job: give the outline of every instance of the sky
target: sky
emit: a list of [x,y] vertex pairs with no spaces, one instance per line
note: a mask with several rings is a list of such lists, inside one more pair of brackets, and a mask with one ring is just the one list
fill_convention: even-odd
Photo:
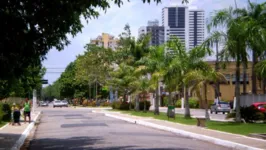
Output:
[[[59,52],[55,49],[51,49],[46,56],[48,58],[42,62],[43,66],[47,68],[47,72],[44,77],[44,79],[48,79],[49,84],[51,84],[59,78],[61,74],[69,63],[75,60],[77,55],[84,53],[84,46],[91,41],[89,39],[95,38],[103,33],[108,33],[117,37],[123,30],[124,26],[128,23],[130,25],[133,36],[137,37],[138,33],[138,28],[142,26],[146,26],[148,20],[158,19],[161,25],[162,11],[162,7],[177,6],[182,6],[181,0],[162,0],[162,3],[158,4],[153,2],[149,4],[143,4],[141,0],[131,0],[131,2],[127,2],[127,0],[124,0],[124,4],[120,8],[117,6],[111,3],[111,7],[105,12],[101,11],[100,16],[96,19],[89,20],[88,23],[83,19],[82,20],[84,27],[81,33],[73,38],[69,36],[69,39],[72,43],[63,49],[65,50]],[[189,0],[189,4],[185,5],[192,9],[194,8],[201,9],[205,11],[205,19],[209,18],[210,14],[216,10],[227,8],[230,6],[236,7],[235,6],[234,0]],[[248,0],[236,0],[237,4],[237,7],[245,7]],[[264,0],[251,0],[252,2],[256,2],[260,3]],[[213,58],[210,56],[209,60]]]

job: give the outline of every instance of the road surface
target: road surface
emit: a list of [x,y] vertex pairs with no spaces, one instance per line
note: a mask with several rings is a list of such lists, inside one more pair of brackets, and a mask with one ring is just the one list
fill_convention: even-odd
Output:
[[70,149],[79,150],[87,149],[92,150],[111,150],[134,149],[157,150],[161,149],[168,150],[204,150],[208,149],[217,150],[228,150],[228,148],[223,147],[206,142],[201,141],[184,137],[168,132],[158,130],[134,124],[104,116],[103,114],[92,113],[89,109],[61,108],[38,108],[42,109],[43,113],[41,117],[40,123],[36,130],[33,141],[31,143],[29,149],[32,150],[40,150],[44,149],[55,150],[66,150]]

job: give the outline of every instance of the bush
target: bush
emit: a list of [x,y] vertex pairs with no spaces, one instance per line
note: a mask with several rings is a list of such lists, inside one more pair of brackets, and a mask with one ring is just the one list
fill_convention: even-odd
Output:
[[96,101],[90,101],[89,103],[88,101],[88,106],[95,107],[96,107]]
[[9,104],[5,103],[1,104],[0,105],[1,105],[0,108],[1,109],[0,112],[0,121],[4,121],[9,122],[11,119],[11,106]]
[[[146,101],[146,111],[149,111],[151,104],[151,102],[150,101]],[[139,104],[139,106],[140,110],[144,110],[144,101],[140,101]]]
[[0,122],[1,124],[4,114],[4,113],[2,109],[2,104],[0,102]]
[[[116,102],[113,102],[111,106],[112,106],[113,109],[125,110],[129,110],[130,108],[130,103],[126,102],[114,101]],[[135,106],[131,103],[131,107],[134,108],[132,106]]]
[[[264,120],[265,118],[265,114],[264,114],[257,109],[257,108],[253,106],[248,106],[250,107],[242,107],[240,108],[241,118],[245,120],[247,122],[252,122],[260,120]],[[235,118],[236,114],[234,111],[233,113],[231,113],[227,114],[227,118]]]
[[88,101],[86,100],[85,99],[82,103],[83,108],[84,107],[88,106]]
[[110,105],[110,103],[108,102],[103,102],[105,103],[101,103],[100,106],[105,107],[111,106]]
[[[189,98],[189,107],[192,108],[199,108],[199,101],[194,98]],[[181,108],[181,101],[182,103],[181,99],[177,101],[175,105],[177,108]]]

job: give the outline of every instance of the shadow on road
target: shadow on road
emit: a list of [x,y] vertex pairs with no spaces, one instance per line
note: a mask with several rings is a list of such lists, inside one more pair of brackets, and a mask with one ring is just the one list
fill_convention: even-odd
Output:
[[[108,143],[108,145],[103,141],[105,140],[99,137],[88,137],[82,136],[84,137],[75,137],[64,139],[63,137],[62,139],[56,138],[34,139],[36,140],[31,141],[30,145],[29,150],[41,150],[45,149],[54,150],[88,150],[137,150],[188,150],[190,149],[179,148],[175,149],[169,148],[141,148],[133,145],[123,146],[109,146],[112,144]],[[148,144],[147,147],[149,146]]]

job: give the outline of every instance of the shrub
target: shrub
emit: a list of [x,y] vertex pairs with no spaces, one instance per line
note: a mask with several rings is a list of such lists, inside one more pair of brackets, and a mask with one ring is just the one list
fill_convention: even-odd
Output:
[[86,100],[85,99],[82,103],[82,106],[86,107],[86,105],[87,107],[89,102]]
[[119,101],[114,101],[113,103],[112,101],[111,107],[112,105],[112,109],[119,109],[120,105],[121,102]]
[[[245,120],[247,122],[252,122],[265,119],[265,115],[256,108],[257,107],[251,106],[247,106],[249,107],[242,107],[240,108],[241,118]],[[235,118],[236,114],[234,111],[233,113],[231,113],[227,114],[227,118]]]
[[[146,111],[148,111],[150,109],[151,103],[150,101],[146,101]],[[144,110],[144,101],[140,101],[139,104],[139,106],[140,110]]]
[[2,109],[2,104],[0,102],[0,124],[2,121],[2,119],[4,115],[4,113]]
[[101,103],[100,106],[105,107],[111,106],[110,105],[110,103],[108,102],[103,102],[105,103]]
[[96,101],[90,101],[89,103],[88,101],[88,106],[95,107],[96,107]]
[[128,102],[122,102],[119,107],[120,110],[129,110],[130,106]]
[[1,112],[0,116],[0,118],[1,116],[0,121],[3,120],[1,121],[6,121],[6,122],[10,121],[11,117],[11,106],[9,104],[5,103],[4,103],[0,105],[1,109],[0,114]]
[[[199,101],[194,98],[189,98],[189,107],[192,108],[199,108]],[[182,103],[181,99],[177,101],[175,105],[177,108],[181,108],[181,101]]]

